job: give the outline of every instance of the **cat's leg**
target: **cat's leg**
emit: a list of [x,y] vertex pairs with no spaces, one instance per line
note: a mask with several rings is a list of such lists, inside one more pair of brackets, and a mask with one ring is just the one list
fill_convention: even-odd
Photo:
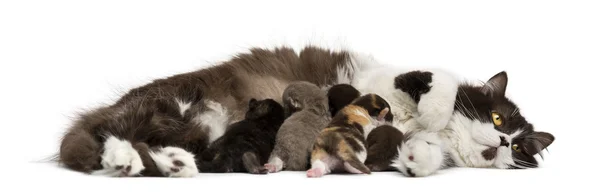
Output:
[[311,156],[311,167],[312,168],[307,171],[307,177],[312,178],[316,178],[321,177],[330,173],[331,173],[332,169],[335,168],[338,161],[333,157],[332,157],[324,151],[322,150],[314,150]]
[[163,176],[170,177],[195,177],[198,173],[198,169],[195,160],[195,156],[191,153],[181,148],[175,147],[166,147],[160,148],[150,151],[149,154],[152,159]]
[[114,136],[108,136],[104,143],[104,150],[101,156],[101,164],[104,169],[93,171],[92,174],[94,175],[113,176],[111,177],[124,176],[136,176],[145,168],[143,164],[142,160],[136,149],[135,149],[128,140],[120,139]]
[[442,129],[446,126],[450,119],[454,110],[454,106],[459,83],[452,75],[441,71],[429,70],[431,71],[413,71],[396,76],[394,82],[394,87],[401,90],[409,95],[417,104],[418,116],[416,117],[419,123],[431,131],[438,131]]
[[410,132],[407,137],[407,141],[399,147],[398,157],[393,162],[393,167],[407,176],[416,177],[421,177],[431,175],[444,166],[445,157],[444,154],[443,143],[437,134],[424,131],[412,134]]
[[271,173],[274,173],[279,172],[283,169],[284,165],[284,163],[281,158],[277,155],[272,155],[269,159],[268,163],[263,166]]
[[270,171],[264,167],[264,166],[260,164],[260,161],[256,153],[252,152],[245,152],[242,157],[242,161],[245,168],[249,173],[256,174],[266,174]]

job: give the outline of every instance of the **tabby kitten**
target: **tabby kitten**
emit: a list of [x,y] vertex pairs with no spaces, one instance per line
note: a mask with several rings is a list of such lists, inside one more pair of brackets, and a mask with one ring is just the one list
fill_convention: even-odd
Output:
[[362,173],[370,174],[370,170],[363,164],[367,157],[366,144],[365,138],[373,128],[385,123],[393,120],[388,103],[380,97],[374,94],[367,94],[357,99],[337,113],[336,115],[325,129],[321,131],[314,145],[311,155],[311,169],[307,171],[307,177],[320,177],[335,171],[344,170],[348,172],[357,174]]

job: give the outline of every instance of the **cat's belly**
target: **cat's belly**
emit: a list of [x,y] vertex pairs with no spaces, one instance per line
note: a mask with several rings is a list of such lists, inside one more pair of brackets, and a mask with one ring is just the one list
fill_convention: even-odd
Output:
[[394,117],[393,125],[405,133],[418,127],[419,127],[414,118],[417,111],[417,105],[411,97],[407,93],[395,88],[394,83],[395,77],[407,71],[405,70],[396,68],[382,67],[383,68],[378,68],[360,72],[356,74],[353,79],[352,84],[356,89],[360,91],[362,95],[372,93],[376,94],[382,97],[390,104],[392,113]]

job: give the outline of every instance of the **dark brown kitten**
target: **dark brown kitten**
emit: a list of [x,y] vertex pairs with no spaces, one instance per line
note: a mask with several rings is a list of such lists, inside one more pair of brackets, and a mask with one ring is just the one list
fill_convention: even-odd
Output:
[[372,171],[391,171],[396,170],[391,166],[393,160],[397,158],[398,154],[399,147],[401,147],[403,140],[403,133],[396,128],[390,125],[384,125],[377,127],[370,132],[366,139],[367,145],[367,158],[364,164]]

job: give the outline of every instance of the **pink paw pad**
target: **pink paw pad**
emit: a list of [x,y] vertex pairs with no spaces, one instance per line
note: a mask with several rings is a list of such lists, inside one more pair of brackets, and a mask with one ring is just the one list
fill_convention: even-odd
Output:
[[264,168],[268,170],[269,173],[273,173],[277,172],[276,167],[275,165],[271,164],[266,164],[265,163]]
[[323,175],[323,170],[319,169],[311,169],[307,171],[307,177],[311,178],[322,177]]

